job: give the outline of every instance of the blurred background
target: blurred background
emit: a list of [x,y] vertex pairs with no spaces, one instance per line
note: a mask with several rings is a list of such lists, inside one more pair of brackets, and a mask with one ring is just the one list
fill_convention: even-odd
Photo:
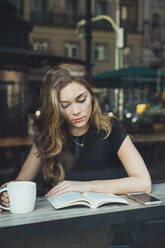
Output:
[[32,126],[34,116],[40,115],[39,104],[39,93],[43,76],[50,66],[63,62],[77,62],[83,64],[93,76],[99,92],[99,99],[102,110],[110,115],[115,114],[123,123],[135,144],[141,153],[150,171],[154,182],[165,181],[165,160],[164,156],[165,140],[165,0],[38,0],[0,0],[0,179],[1,183],[15,178],[31,146],[33,134]]

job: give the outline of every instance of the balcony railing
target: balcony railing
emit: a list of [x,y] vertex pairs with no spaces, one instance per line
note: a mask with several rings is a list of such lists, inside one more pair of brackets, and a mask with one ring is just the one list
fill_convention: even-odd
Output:
[[120,24],[122,28],[123,27],[127,32],[137,32],[137,21],[126,19],[128,20],[123,21],[122,19],[121,22]]
[[[77,23],[81,20],[86,18],[85,17],[85,16],[70,14],[56,14],[48,12],[40,12],[32,11],[31,14],[31,20],[34,24],[39,25],[43,25],[61,27],[71,27],[76,28]],[[96,22],[92,23],[92,25],[93,29],[104,30],[110,30],[112,29],[111,24],[104,20],[103,20]]]
[[[48,12],[44,12],[32,11],[31,14],[31,20],[34,24],[39,25],[43,25],[61,27],[71,27],[76,28],[77,23],[81,20],[86,18],[85,17],[85,16],[74,14],[57,14]],[[92,24],[93,29],[100,30],[113,30],[111,24],[105,20],[101,20],[93,23]],[[136,32],[137,30],[137,25],[136,21],[127,20],[125,21],[121,21],[121,26],[125,28],[128,32]]]
[[62,27],[76,27],[77,23],[82,19],[84,18],[83,16],[70,14],[56,14],[48,12],[40,12],[32,11],[31,14],[31,20],[34,24],[43,25],[53,26]]

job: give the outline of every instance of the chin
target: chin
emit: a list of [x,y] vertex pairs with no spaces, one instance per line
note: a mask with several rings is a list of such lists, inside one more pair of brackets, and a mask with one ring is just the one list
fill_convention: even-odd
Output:
[[81,122],[79,123],[74,123],[74,125],[73,126],[78,128],[82,128],[86,126],[87,124],[87,122],[83,123],[85,122]]
[[74,127],[82,128],[86,126],[86,122],[85,124],[81,123],[76,123],[78,124],[74,124]]

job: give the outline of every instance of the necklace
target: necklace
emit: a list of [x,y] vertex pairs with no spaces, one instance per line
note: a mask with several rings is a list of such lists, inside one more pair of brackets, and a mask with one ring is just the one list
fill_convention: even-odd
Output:
[[86,138],[86,133],[85,133],[82,139],[81,143],[78,142],[72,138],[72,141],[77,145],[82,147],[86,146],[84,144],[85,136]]

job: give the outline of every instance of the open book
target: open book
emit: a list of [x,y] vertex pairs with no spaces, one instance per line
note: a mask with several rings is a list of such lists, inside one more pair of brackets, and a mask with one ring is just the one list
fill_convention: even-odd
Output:
[[69,192],[56,196],[52,196],[47,198],[50,203],[57,209],[73,206],[78,205],[82,205],[87,206],[91,208],[96,208],[102,205],[110,203],[119,203],[128,204],[128,202],[123,198],[113,194],[105,193],[88,192],[81,194],[83,193],[75,192]]

